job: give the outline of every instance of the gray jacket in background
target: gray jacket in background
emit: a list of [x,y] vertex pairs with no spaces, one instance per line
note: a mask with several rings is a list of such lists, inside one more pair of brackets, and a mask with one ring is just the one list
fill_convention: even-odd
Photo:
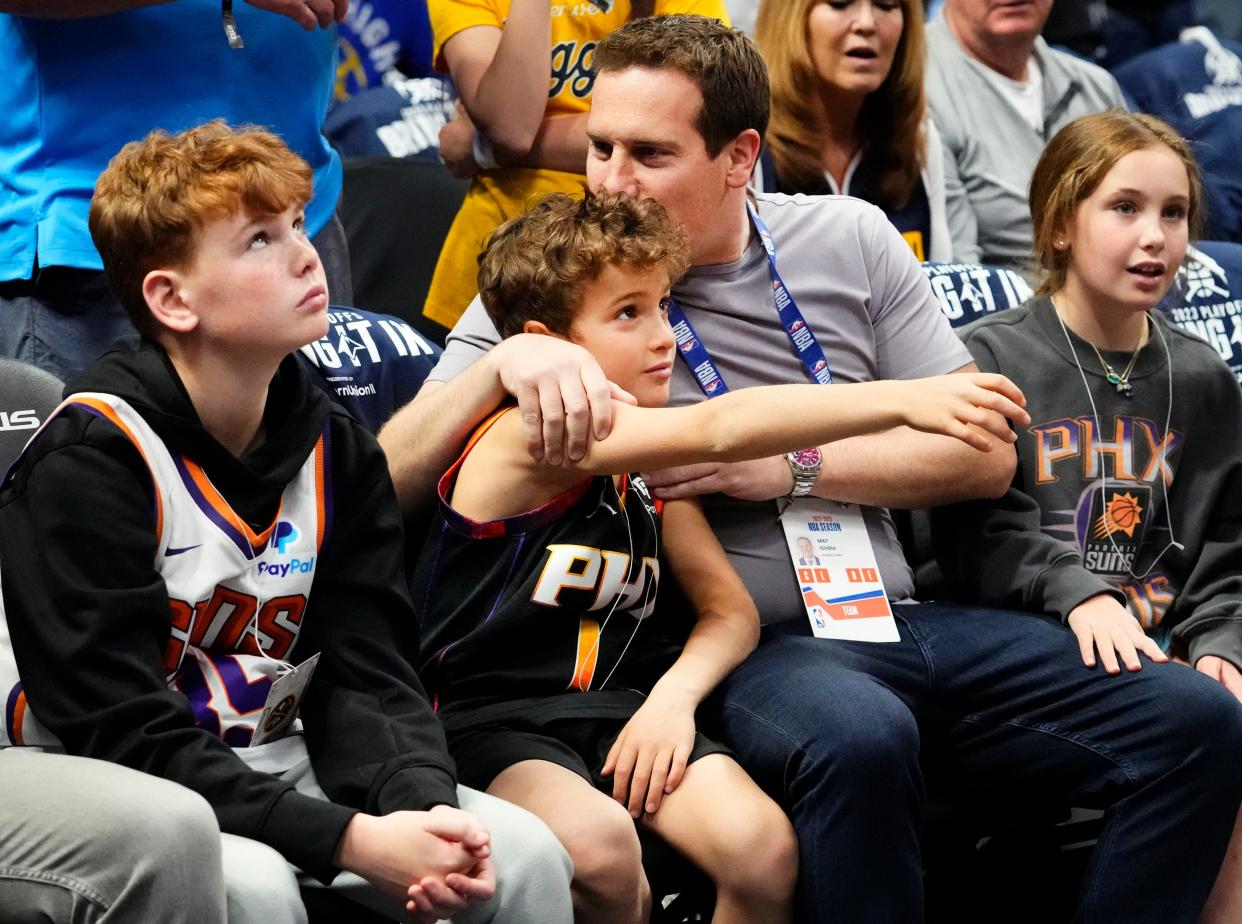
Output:
[[944,170],[948,220],[956,261],[997,265],[1017,270],[1030,277],[1033,271],[1033,229],[1028,206],[1029,181],[1046,142],[1064,125],[1083,115],[1126,106],[1118,85],[1111,75],[1095,65],[1049,47],[1040,37],[1033,52],[1043,73],[1044,128],[1038,133],[1025,121],[988,78],[986,66],[965,54],[941,15],[927,26],[927,93],[930,112],[945,144]]

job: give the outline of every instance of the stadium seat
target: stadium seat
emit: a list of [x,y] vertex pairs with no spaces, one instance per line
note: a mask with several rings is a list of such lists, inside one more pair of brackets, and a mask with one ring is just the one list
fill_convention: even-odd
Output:
[[1018,306],[1033,295],[1031,288],[1023,277],[1013,270],[980,264],[924,262],[921,267],[946,317],[955,329],[998,311]]
[[1190,247],[1173,286],[1159,306],[1169,320],[1206,341],[1218,351],[1242,385],[1242,243],[1203,241]]
[[7,358],[0,358],[0,474],[5,473],[48,413],[60,403],[64,384],[53,375],[25,362]]
[[452,176],[444,166],[436,162],[409,158],[365,157],[345,161],[341,215],[349,245],[355,304],[362,308],[398,316],[442,346],[447,330],[422,316],[422,309],[442,243],[463,199],[469,183]]

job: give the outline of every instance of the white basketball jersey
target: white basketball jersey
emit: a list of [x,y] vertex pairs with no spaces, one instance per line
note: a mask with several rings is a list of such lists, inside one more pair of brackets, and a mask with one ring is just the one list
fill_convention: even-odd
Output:
[[[189,457],[173,454],[137,412],[119,397],[96,393],[77,393],[63,403],[47,420],[71,406],[111,421],[131,440],[148,465],[155,489],[155,520],[158,542],[154,565],[163,578],[170,600],[170,630],[164,664],[168,685],[187,697],[197,725],[238,748],[249,744],[272,683],[296,641],[314,577],[317,559],[331,522],[327,426],[295,478],[287,485],[272,523],[256,534],[212,485],[204,471]],[[3,601],[0,595],[0,687],[5,705],[0,745],[61,746],[28,708],[13,655]]]

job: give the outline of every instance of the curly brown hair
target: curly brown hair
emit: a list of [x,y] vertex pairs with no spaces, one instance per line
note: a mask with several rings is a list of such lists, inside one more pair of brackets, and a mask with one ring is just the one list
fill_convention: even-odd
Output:
[[222,120],[215,120],[175,135],[156,130],[140,141],[130,142],[114,157],[97,181],[89,212],[90,234],[101,256],[108,281],[136,329],[152,336],[159,329],[141,291],[146,274],[156,269],[188,266],[194,257],[195,232],[209,219],[229,216],[242,210],[255,215],[276,214],[309,201],[312,190],[312,170],[278,136],[255,126],[230,127]]
[[689,266],[689,244],[685,233],[653,198],[635,199],[621,193],[592,196],[577,200],[559,192],[543,198],[524,215],[508,220],[493,233],[479,259],[478,287],[483,304],[502,338],[521,333],[527,320],[537,320],[554,333],[568,334],[582,286],[596,277],[605,266],[618,264],[639,269],[665,269],[671,284],[680,278]]
[[1070,254],[1055,246],[1055,239],[1068,228],[1080,203],[1091,196],[1104,178],[1123,156],[1136,151],[1164,145],[1177,155],[1186,168],[1189,186],[1188,224],[1191,240],[1197,239],[1202,230],[1204,193],[1199,169],[1188,143],[1173,127],[1155,116],[1116,109],[1081,117],[1064,126],[1048,143],[1033,172],[1029,195],[1030,210],[1034,226],[1034,250],[1043,275],[1037,294],[1054,293],[1064,287]]

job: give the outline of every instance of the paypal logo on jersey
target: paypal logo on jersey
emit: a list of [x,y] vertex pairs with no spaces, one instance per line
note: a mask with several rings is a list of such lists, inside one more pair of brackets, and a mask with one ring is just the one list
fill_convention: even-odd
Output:
[[275,548],[278,554],[285,554],[287,546],[298,539],[299,533],[292,523],[288,521],[280,521],[276,527],[272,539],[272,544]]
[[270,563],[263,561],[256,562],[258,577],[275,578],[284,578],[301,573],[308,574],[313,571],[316,557],[312,556],[307,559],[303,559],[296,557],[285,563]]

